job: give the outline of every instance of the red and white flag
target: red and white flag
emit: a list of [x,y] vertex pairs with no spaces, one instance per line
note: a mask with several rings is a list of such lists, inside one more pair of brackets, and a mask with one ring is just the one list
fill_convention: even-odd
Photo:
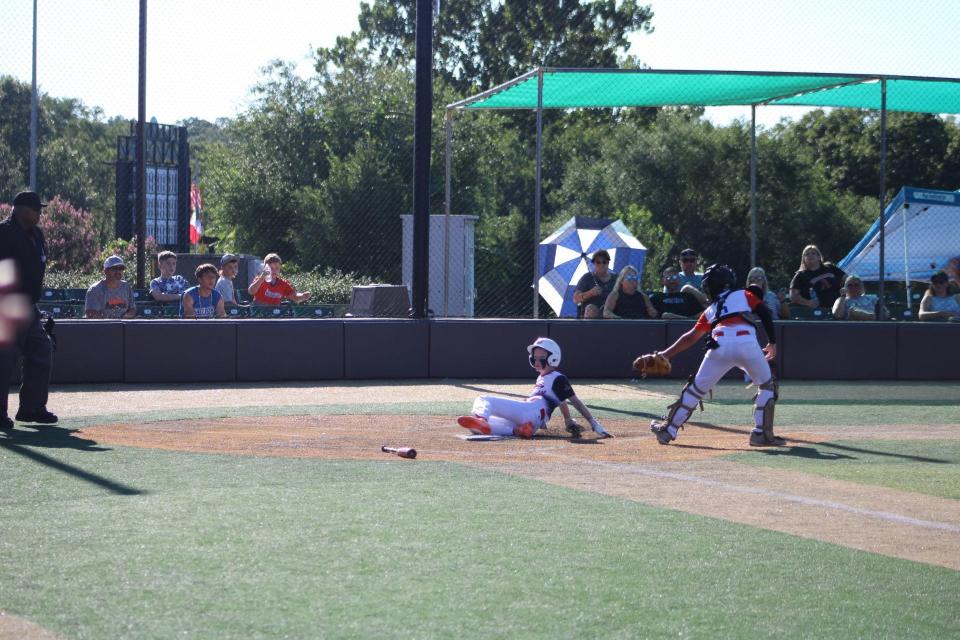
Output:
[[196,184],[192,182],[190,193],[191,216],[190,219],[190,240],[191,244],[199,244],[203,233],[203,222],[202,199],[200,191]]

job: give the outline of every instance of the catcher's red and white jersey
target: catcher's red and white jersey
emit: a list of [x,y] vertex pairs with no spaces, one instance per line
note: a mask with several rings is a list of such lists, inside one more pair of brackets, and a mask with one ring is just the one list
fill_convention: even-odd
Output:
[[[729,293],[725,298],[722,304],[721,317],[718,327],[740,325],[753,329],[753,325],[743,318],[741,314],[752,312],[759,306],[763,304],[762,300],[749,291],[740,289]],[[696,330],[706,333],[710,333],[718,311],[718,305],[714,303],[702,312],[695,326]]]

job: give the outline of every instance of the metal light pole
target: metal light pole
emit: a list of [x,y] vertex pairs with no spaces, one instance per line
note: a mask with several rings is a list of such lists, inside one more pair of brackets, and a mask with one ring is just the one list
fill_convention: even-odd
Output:
[[33,1],[33,30],[32,53],[32,78],[31,101],[30,140],[29,181],[29,186],[32,191],[37,191],[37,152],[38,130],[38,104],[37,81],[37,0]]
[[430,163],[432,100],[432,28],[433,0],[416,0],[416,42],[414,156],[414,179],[412,293],[412,318],[426,318],[428,291]]
[[145,273],[146,193],[145,130],[146,72],[147,0],[140,0],[139,27],[139,61],[138,84],[138,118],[136,128],[136,154],[137,170],[136,193],[136,204],[135,208],[137,241],[137,287],[142,289],[145,285]]

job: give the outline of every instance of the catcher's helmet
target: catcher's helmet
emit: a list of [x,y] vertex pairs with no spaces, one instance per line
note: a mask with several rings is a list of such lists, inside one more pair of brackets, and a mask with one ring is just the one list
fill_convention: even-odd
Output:
[[704,271],[701,288],[711,299],[715,299],[722,293],[727,290],[731,289],[735,286],[736,278],[734,271],[727,265],[712,264]]
[[561,359],[561,349],[558,343],[549,338],[543,337],[538,337],[533,343],[527,346],[530,364],[533,368],[534,364],[532,352],[534,348],[538,347],[543,349],[548,352],[547,364],[553,367],[559,366]]

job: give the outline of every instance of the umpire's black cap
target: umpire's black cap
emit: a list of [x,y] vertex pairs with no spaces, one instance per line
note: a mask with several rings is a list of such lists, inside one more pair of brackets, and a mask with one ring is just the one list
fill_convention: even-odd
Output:
[[16,195],[13,202],[13,206],[25,206],[35,210],[38,210],[48,205],[46,203],[42,202],[38,194],[32,191],[23,191]]

